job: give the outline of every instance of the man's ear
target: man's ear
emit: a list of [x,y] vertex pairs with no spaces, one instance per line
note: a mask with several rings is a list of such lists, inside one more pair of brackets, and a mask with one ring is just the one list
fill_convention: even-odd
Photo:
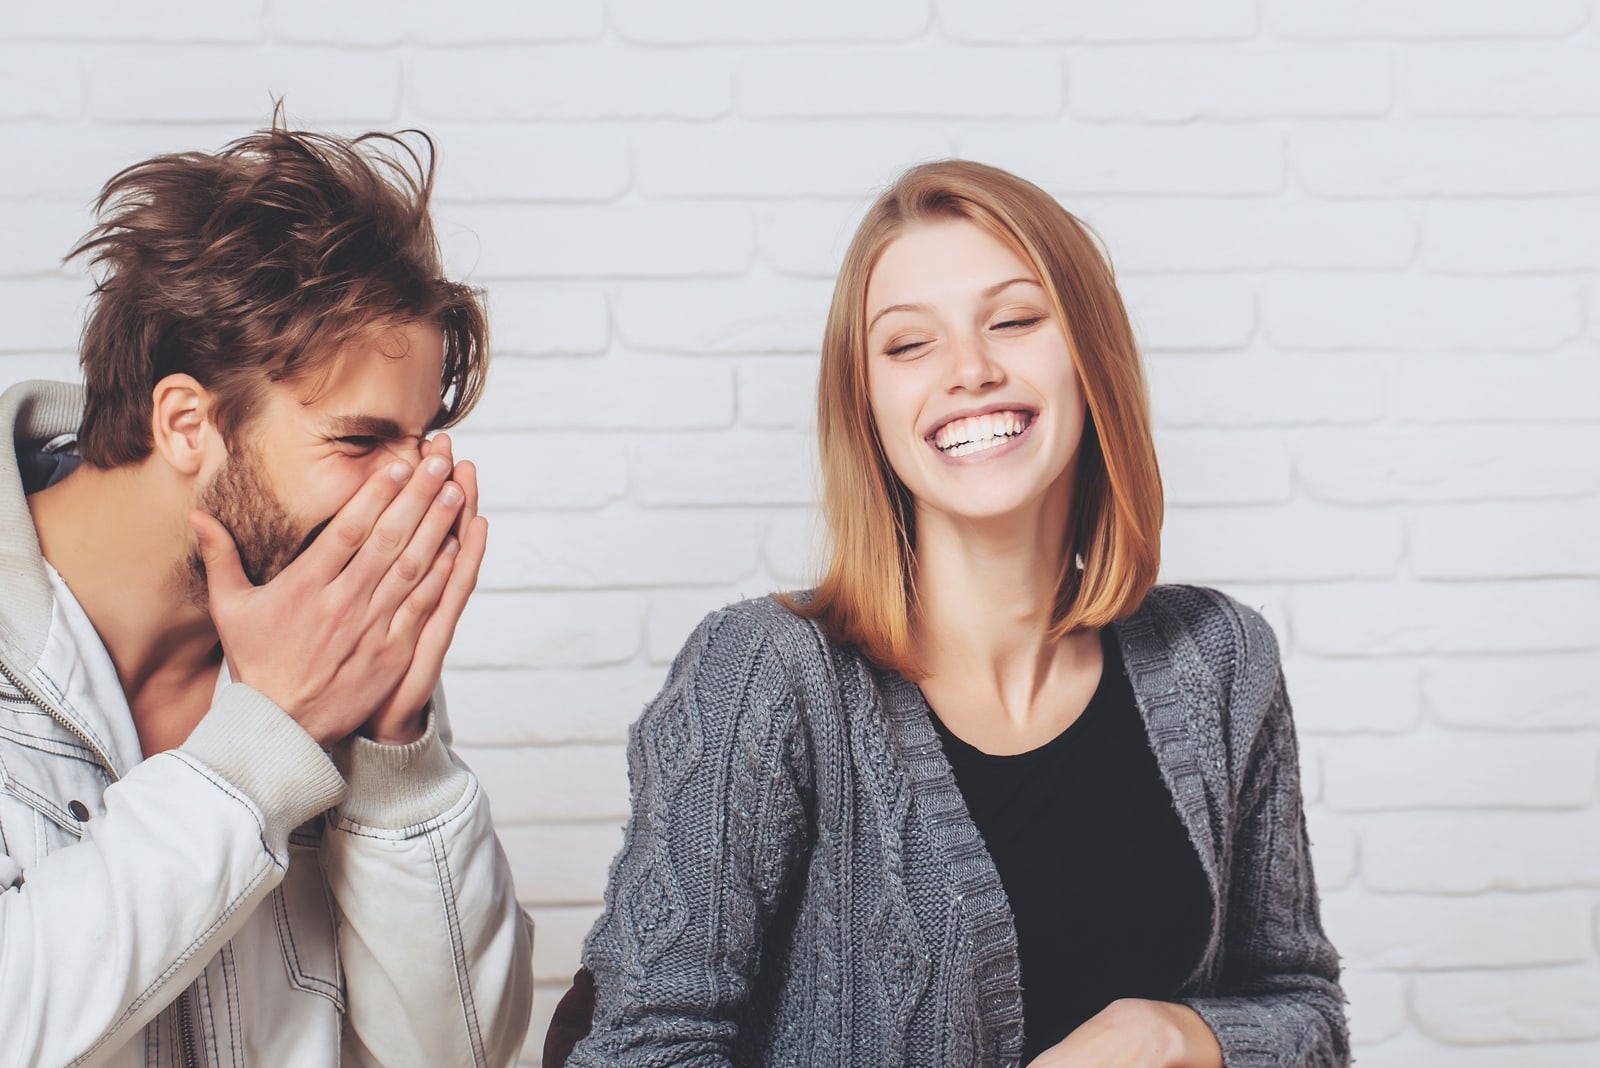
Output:
[[226,447],[212,419],[215,402],[214,395],[189,374],[172,374],[163,378],[155,385],[152,395],[152,432],[154,452],[179,474],[197,478],[211,463],[226,458]]

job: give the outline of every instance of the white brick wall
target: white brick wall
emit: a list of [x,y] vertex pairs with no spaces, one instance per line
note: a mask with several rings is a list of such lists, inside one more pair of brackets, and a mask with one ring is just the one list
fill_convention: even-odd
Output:
[[593,917],[626,804],[624,733],[696,618],[729,599],[803,581],[812,546],[811,395],[817,341],[837,258],[870,193],[907,163],[955,152],[1018,169],[1096,225],[1111,248],[1146,348],[1169,497],[1167,577],[1213,582],[1262,607],[1279,629],[1299,710],[1310,822],[1363,1066],[1573,1068],[1600,1063],[1600,126],[1600,4],[1593,0],[884,0],[478,3],[173,0],[157,7],[96,1],[12,6],[0,18],[0,379],[69,374],[87,285],[57,260],[88,225],[87,200],[116,168],[157,151],[214,147],[263,120],[276,93],[302,122],[345,130],[422,124],[442,147],[439,214],[452,269],[488,287],[499,350],[487,400],[459,437],[482,465],[492,556],[449,667],[458,739],[492,796],[524,900],[539,921],[540,992],[528,1063]]

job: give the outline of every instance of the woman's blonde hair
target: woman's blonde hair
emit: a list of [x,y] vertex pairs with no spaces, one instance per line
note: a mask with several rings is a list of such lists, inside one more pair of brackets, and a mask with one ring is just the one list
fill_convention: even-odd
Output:
[[1035,270],[1061,323],[1081,381],[1087,409],[1062,570],[1057,583],[1052,637],[1107,624],[1131,614],[1153,583],[1158,570],[1163,498],[1139,353],[1110,265],[1090,231],[1043,190],[1003,170],[969,161],[949,160],[918,165],[901,176],[870,208],[851,242],[836,283],[822,345],[818,405],[824,515],[831,541],[825,574],[810,596],[784,598],[792,609],[818,621],[833,641],[855,646],[873,663],[916,677],[921,673],[912,648],[911,627],[916,598],[914,509],[912,499],[886,459],[871,413],[868,394],[865,296],[870,275],[885,248],[911,225],[954,219],[971,221],[1007,245]]

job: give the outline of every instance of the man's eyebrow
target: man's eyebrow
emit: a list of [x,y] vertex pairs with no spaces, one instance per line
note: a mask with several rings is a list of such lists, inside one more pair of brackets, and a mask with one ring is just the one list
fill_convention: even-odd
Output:
[[398,422],[387,417],[368,415],[339,415],[331,418],[328,423],[329,435],[336,437],[369,437],[384,440],[400,440],[415,436],[405,432]]
[[[1027,284],[1043,289],[1042,285],[1037,279],[1030,277],[1018,277],[1002,281],[983,290],[981,296],[988,299],[1010,287],[1019,284]],[[915,311],[923,309],[927,305],[919,304],[894,304],[886,307],[878,311],[867,324],[866,329],[869,333],[875,323],[885,315],[897,311]]]

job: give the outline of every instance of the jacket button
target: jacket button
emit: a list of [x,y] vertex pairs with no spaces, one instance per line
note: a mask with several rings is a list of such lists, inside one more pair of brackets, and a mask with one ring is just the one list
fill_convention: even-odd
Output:
[[81,800],[71,800],[68,805],[68,810],[72,817],[80,822],[88,821],[90,814],[87,807]]

